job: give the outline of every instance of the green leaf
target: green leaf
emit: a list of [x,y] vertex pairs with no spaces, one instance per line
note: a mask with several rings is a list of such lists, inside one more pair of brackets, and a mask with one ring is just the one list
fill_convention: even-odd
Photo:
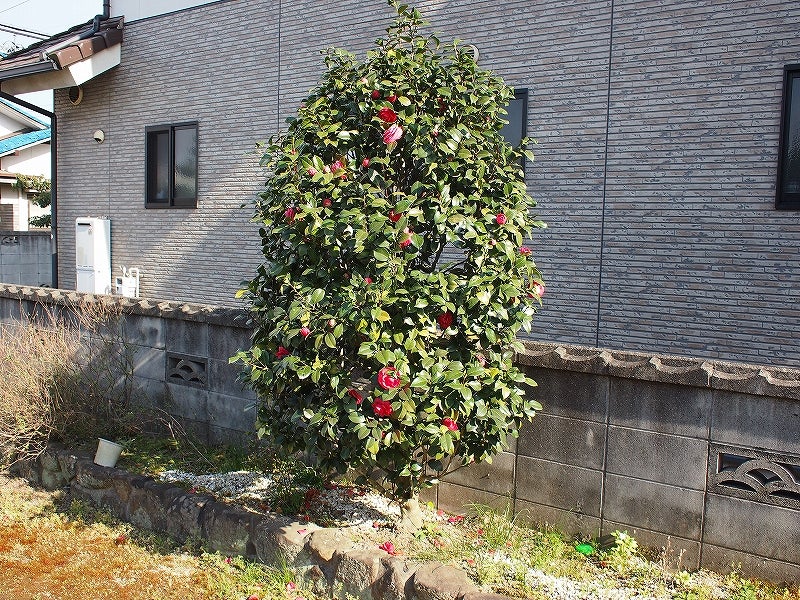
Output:
[[321,288],[316,288],[312,294],[311,293],[310,302],[312,304],[316,304],[320,302],[325,296],[325,291]]

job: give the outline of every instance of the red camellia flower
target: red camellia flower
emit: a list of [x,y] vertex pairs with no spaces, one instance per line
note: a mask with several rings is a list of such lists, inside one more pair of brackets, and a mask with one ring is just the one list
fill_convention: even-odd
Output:
[[391,555],[395,555],[396,551],[394,545],[391,541],[387,541],[378,546],[379,549],[383,550],[389,554]]
[[314,167],[309,167],[307,171],[308,175],[314,177],[312,176],[316,175],[317,171]]
[[387,97],[387,101],[391,103],[393,103],[397,100],[397,96],[394,94],[392,94]]
[[523,246],[519,248],[520,255],[527,256],[531,255],[531,249],[525,246]]
[[444,330],[448,328],[452,325],[454,316],[452,312],[448,311],[441,314],[436,318],[440,328]]
[[291,352],[284,347],[283,346],[279,346],[276,353],[276,358],[281,359],[291,354]]
[[449,417],[442,418],[442,425],[446,427],[449,431],[458,431],[458,426],[455,420]]
[[381,94],[382,93],[378,90],[373,90],[371,94],[372,99],[376,99],[380,98]]
[[402,217],[402,213],[397,213],[393,210],[390,210],[389,214],[388,215],[389,220],[394,223],[398,222]]
[[507,221],[507,219],[504,213],[498,213],[495,218],[497,224],[502,225],[504,225]]
[[355,399],[357,405],[360,405],[363,401],[363,396],[355,389],[352,388],[348,390],[348,394],[354,399]]
[[305,338],[306,338],[310,335],[311,331],[309,328],[304,326],[300,330],[300,334]]
[[381,387],[386,390],[397,388],[400,384],[400,379],[397,375],[396,367],[391,366],[385,366],[379,370],[377,377],[377,381],[380,386]]
[[380,399],[376,399],[373,403],[372,407],[375,415],[379,417],[389,417],[392,413],[392,407],[390,402],[385,400]]
[[411,237],[411,233],[407,233],[404,238],[400,240],[399,245],[401,248],[405,248],[409,246],[410,245],[412,241]]
[[325,198],[322,203],[323,207],[330,207],[332,204],[332,200],[329,198]]
[[370,277],[365,277],[364,279],[364,283],[368,285],[372,283],[372,278]]
[[369,167],[370,163],[370,159],[368,158],[364,158],[362,161],[362,166],[365,168]]
[[387,123],[395,123],[397,120],[397,115],[393,109],[387,107],[383,107],[378,111],[378,115],[381,120]]
[[397,142],[401,138],[403,134],[403,130],[400,126],[395,123],[385,130],[383,134],[383,141],[386,145]]
[[285,217],[287,221],[292,222],[294,221],[296,213],[294,207],[289,207],[285,210],[284,214],[284,218]]
[[344,164],[341,160],[337,160],[331,164],[330,167],[331,171],[335,173],[344,169],[345,168]]

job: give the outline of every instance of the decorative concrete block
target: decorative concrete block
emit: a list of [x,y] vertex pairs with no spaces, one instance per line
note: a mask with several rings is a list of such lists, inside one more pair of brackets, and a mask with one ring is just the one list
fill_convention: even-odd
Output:
[[611,473],[698,490],[705,490],[707,468],[708,444],[707,440],[676,436],[646,431],[610,426],[608,434],[607,472]]
[[633,428],[692,437],[707,438],[711,403],[711,390],[698,387],[661,383],[653,383],[628,379],[612,378],[610,388],[610,424]]
[[521,456],[519,456],[516,471],[517,475],[516,498],[596,517],[600,517],[600,502],[602,486],[602,473],[599,471]]
[[637,479],[608,474],[606,478],[604,490],[604,519],[634,527],[676,536],[690,540],[700,541],[703,509],[703,492]]
[[600,423],[553,416],[546,414],[538,414],[531,423],[526,423],[522,429],[517,448],[518,454],[530,457],[594,469],[602,469],[603,465],[606,426]]

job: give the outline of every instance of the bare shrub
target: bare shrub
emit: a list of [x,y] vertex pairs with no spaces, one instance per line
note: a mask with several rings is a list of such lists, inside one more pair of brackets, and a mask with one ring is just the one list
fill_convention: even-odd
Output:
[[80,444],[98,437],[123,437],[135,434],[143,421],[134,412],[133,349],[125,340],[123,328],[124,320],[121,307],[110,299],[100,299],[59,307],[38,304],[27,318],[16,324],[0,324],[0,338],[2,361],[0,365],[0,466],[7,466],[16,460],[37,457],[49,441],[56,440],[69,444]]

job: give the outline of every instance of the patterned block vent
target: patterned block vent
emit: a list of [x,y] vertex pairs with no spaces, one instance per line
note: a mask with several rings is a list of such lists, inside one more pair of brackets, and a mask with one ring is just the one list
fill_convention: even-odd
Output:
[[800,458],[775,455],[753,450],[712,445],[709,467],[710,471],[711,491],[791,508],[800,509]]
[[2,236],[0,243],[4,245],[17,245],[21,242],[19,242],[19,238],[16,236]]
[[208,378],[208,363],[207,359],[169,353],[167,357],[166,381],[170,383],[174,383],[199,387],[207,388]]

